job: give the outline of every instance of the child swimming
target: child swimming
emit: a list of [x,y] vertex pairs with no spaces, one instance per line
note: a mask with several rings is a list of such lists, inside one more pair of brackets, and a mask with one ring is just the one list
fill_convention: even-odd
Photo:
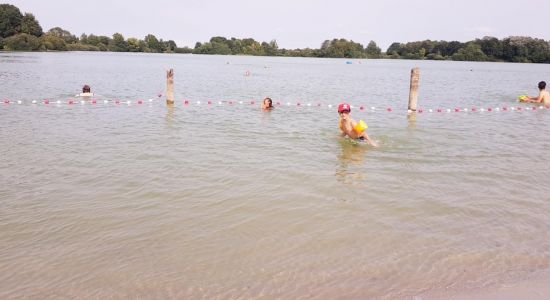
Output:
[[537,103],[550,104],[550,94],[549,92],[545,90],[546,86],[546,82],[544,81],[538,82],[539,94],[537,97],[528,97],[521,99],[524,102]]
[[378,147],[377,143],[370,139],[366,131],[366,124],[363,122],[357,123],[351,117],[351,109],[349,104],[343,103],[338,106],[338,111],[340,118],[339,123],[339,127],[341,131],[342,136],[347,136],[352,139],[365,140],[371,145],[375,147]]

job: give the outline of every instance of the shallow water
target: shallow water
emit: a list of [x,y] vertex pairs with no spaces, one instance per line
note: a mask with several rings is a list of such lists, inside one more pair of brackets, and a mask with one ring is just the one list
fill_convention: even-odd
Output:
[[[421,67],[420,107],[433,108],[516,106],[515,98],[520,94],[535,94],[537,81],[548,79],[549,65],[381,60],[352,61],[329,59],[95,53],[0,53],[0,99],[10,99],[10,104],[0,104],[0,246],[0,298],[103,298],[270,299],[328,299],[407,298],[434,292],[468,290],[521,279],[550,268],[550,198],[548,158],[550,110],[494,112],[424,113],[410,119],[406,115],[410,68]],[[352,117],[367,121],[370,135],[382,145],[376,149],[339,139],[335,109],[326,106],[343,101],[378,109],[353,110]],[[156,95],[164,91],[166,68],[175,68],[176,106],[169,110]],[[282,106],[269,113],[260,112],[257,104],[228,104],[227,100],[248,102],[270,96],[277,102],[304,103],[300,106]],[[65,104],[87,82],[97,94],[98,104]],[[62,104],[30,104],[43,99],[62,100]],[[114,99],[134,102],[130,105],[99,102]],[[154,100],[138,106],[134,100],[150,98]]]

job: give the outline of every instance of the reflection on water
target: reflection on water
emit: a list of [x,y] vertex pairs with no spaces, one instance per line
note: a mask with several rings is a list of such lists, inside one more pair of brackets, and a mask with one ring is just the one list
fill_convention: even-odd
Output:
[[341,152],[338,156],[339,162],[336,169],[335,175],[340,182],[351,185],[363,185],[367,176],[363,168],[359,168],[364,164],[366,156],[369,150],[370,146],[363,142],[354,141],[348,138],[339,138],[339,143],[341,147]]
[[169,128],[173,127],[174,123],[175,115],[174,117],[175,106],[172,104],[167,104],[166,107],[166,118],[165,116],[167,127]]
[[408,128],[410,129],[414,129],[416,128],[417,116],[417,112],[412,112],[407,115],[408,124]]

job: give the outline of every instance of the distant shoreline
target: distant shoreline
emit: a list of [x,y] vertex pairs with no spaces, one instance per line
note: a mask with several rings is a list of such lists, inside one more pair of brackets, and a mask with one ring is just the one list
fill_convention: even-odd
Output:
[[356,59],[357,58],[380,59],[435,60],[507,62],[534,63],[550,63],[550,41],[524,36],[513,36],[501,39],[494,37],[485,37],[466,42],[437,40],[426,40],[403,43],[397,42],[392,43],[385,52],[372,39],[365,47],[360,43],[341,38],[328,39],[320,43],[320,48],[287,49],[279,47],[276,40],[258,42],[252,38],[241,38],[217,36],[211,37],[208,42],[196,42],[194,47],[178,47],[175,41],[159,39],[154,34],[147,34],[142,40],[134,37],[126,38],[121,33],[114,33],[111,37],[82,33],[79,37],[60,27],[54,27],[45,32],[31,12],[23,14],[16,6],[9,4],[0,4],[0,24],[5,24],[0,29],[0,49],[15,51],[72,51],[162,53],[229,55],[304,57]]
[[[438,60],[423,59],[405,58],[400,57],[398,58],[387,57],[371,58],[356,58],[334,57],[321,57],[305,56],[301,57],[297,56],[280,56],[258,55],[234,54],[206,54],[184,53],[177,53],[173,52],[167,53],[143,52],[128,52],[106,51],[86,51],[72,50],[68,51],[54,50],[34,51],[30,51],[18,50],[17,51],[11,50],[0,49],[0,53],[68,53],[72,52],[85,53],[114,53],[137,54],[157,54],[180,55],[212,56],[241,57],[270,57],[293,58],[306,58],[329,59],[354,60],[392,60],[415,61],[432,61],[461,62],[452,59]],[[505,63],[509,63],[544,64],[548,64],[546,63],[520,62],[500,61],[460,61],[463,62],[484,62]]]

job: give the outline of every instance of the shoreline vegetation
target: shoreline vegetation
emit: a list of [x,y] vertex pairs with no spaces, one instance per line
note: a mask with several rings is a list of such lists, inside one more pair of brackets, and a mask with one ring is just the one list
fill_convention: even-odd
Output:
[[116,52],[174,53],[225,55],[234,55],[336,58],[437,60],[480,61],[534,63],[550,63],[550,41],[536,38],[521,36],[503,38],[487,37],[466,42],[452,41],[434,41],[428,40],[402,43],[394,42],[384,53],[375,41],[370,41],[366,47],[352,40],[340,39],[325,40],[319,48],[289,49],[279,48],[276,41],[260,42],[250,38],[239,39],[237,38],[213,37],[207,42],[197,42],[194,47],[180,47],[172,40],[165,41],[150,33],[141,40],[136,38],[125,38],[121,33],[115,33],[110,37],[84,33],[77,37],[70,32],[57,26],[45,32],[32,13],[22,14],[16,6],[9,4],[0,4],[0,50],[13,51],[93,51]]

